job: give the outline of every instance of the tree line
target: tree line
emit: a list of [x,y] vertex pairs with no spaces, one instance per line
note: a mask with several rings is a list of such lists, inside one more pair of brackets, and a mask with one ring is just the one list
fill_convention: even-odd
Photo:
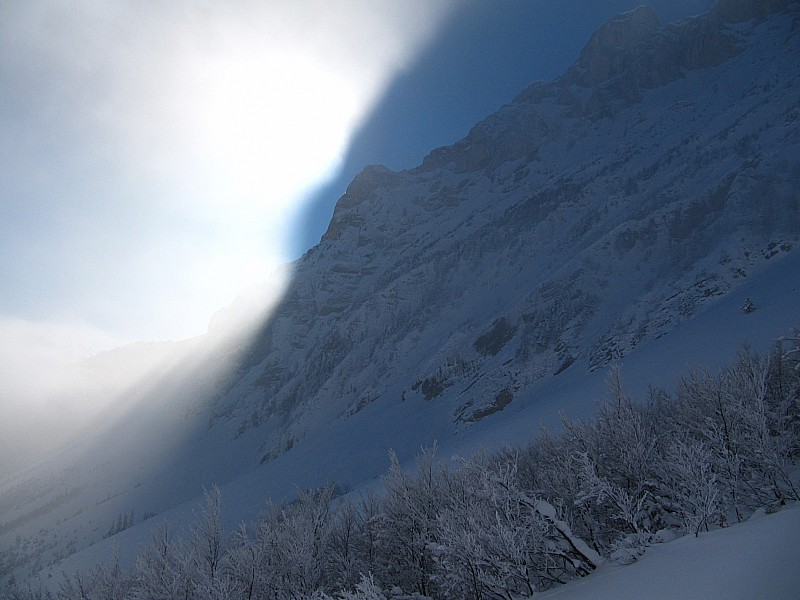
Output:
[[163,523],[131,567],[124,567],[117,556],[83,573],[65,574],[55,591],[30,585],[6,591],[11,600],[129,600],[382,599],[461,598],[477,600],[515,600],[589,574],[605,563],[631,563],[650,545],[686,532],[692,535],[745,520],[757,510],[774,511],[800,497],[791,469],[800,452],[800,334],[780,340],[767,356],[745,347],[731,364],[717,371],[695,369],[679,380],[674,393],[651,389],[648,398],[638,403],[624,391],[619,368],[610,370],[607,395],[592,418],[580,420],[563,419],[563,430],[556,434],[543,430],[531,444],[449,462],[436,459],[435,447],[421,451],[414,471],[404,470],[393,453],[381,493],[366,493],[356,500],[336,499],[334,487],[300,492],[294,502],[269,506],[256,522],[226,534],[222,527],[222,499],[218,487],[208,491],[191,530],[181,535]]

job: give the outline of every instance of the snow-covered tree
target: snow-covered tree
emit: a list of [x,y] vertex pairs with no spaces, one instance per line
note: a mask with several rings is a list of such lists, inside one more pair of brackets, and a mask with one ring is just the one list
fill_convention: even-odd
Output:
[[608,397],[601,403],[596,417],[592,420],[578,421],[563,420],[565,429],[562,452],[569,457],[569,464],[560,468],[569,472],[572,479],[567,490],[574,523],[596,549],[608,550],[626,536],[642,537],[652,529],[657,511],[652,502],[653,474],[658,453],[658,444],[663,435],[658,429],[650,412],[637,404],[632,397],[624,392],[619,368],[614,366],[607,380]]
[[224,566],[224,574],[231,588],[232,596],[244,600],[254,600],[265,595],[264,590],[268,587],[264,583],[264,573],[268,568],[265,555],[265,548],[255,542],[251,537],[246,525],[243,522],[231,537],[228,545],[227,560]]
[[225,559],[223,543],[223,534],[221,504],[221,494],[218,486],[213,486],[211,490],[204,493],[205,505],[196,515],[191,534],[188,560],[193,588],[193,597],[199,600],[215,600],[226,596],[228,583],[222,576],[222,565]]
[[665,453],[661,464],[660,499],[664,508],[677,514],[684,530],[697,536],[702,529],[708,530],[708,525],[711,520],[720,517],[720,494],[717,476],[713,469],[713,458],[710,450],[701,442],[693,440],[674,440]]
[[638,485],[639,491],[632,493],[619,484],[599,475],[597,466],[586,453],[575,458],[580,467],[579,476],[581,483],[580,494],[577,501],[580,506],[592,503],[601,508],[608,517],[609,525],[613,522],[621,523],[623,529],[634,534],[642,534],[648,531],[646,506],[650,498],[650,492]]
[[481,598],[527,597],[537,591],[588,573],[601,563],[602,559],[571,531],[570,526],[560,518],[554,506],[522,488],[518,476],[518,459],[512,451],[495,457],[479,454],[462,463],[461,468],[452,476],[450,501],[439,517],[440,542],[434,549],[440,568],[436,576],[448,597]]
[[457,493],[452,493],[450,505],[441,512],[438,519],[440,541],[435,547],[435,557],[440,566],[437,577],[444,593],[449,597],[469,598],[478,600],[532,595],[539,587],[538,579],[547,568],[545,547],[546,525],[538,514],[533,510],[516,484],[516,464],[491,464],[486,456],[478,456],[464,463],[457,476]]
[[277,549],[279,560],[277,565],[281,583],[284,589],[307,594],[325,588],[330,564],[329,546],[333,529],[330,503],[332,498],[333,486],[321,490],[299,493],[297,501],[280,509],[272,509],[273,523],[280,533]]
[[379,567],[378,563],[380,518],[380,502],[374,494],[364,494],[358,502],[348,502],[338,508],[332,519],[332,528],[329,546],[330,579],[335,589],[349,589],[362,580],[365,573],[374,573]]
[[379,546],[383,565],[381,579],[391,581],[407,591],[430,595],[434,592],[435,586],[432,581],[435,565],[431,550],[438,542],[438,517],[446,502],[449,477],[449,472],[445,465],[436,464],[434,447],[422,451],[418,458],[416,474],[410,474],[403,470],[395,453],[390,453],[391,464],[388,475],[383,479],[386,492],[383,502],[383,514],[381,522],[381,534]]
[[174,598],[191,598],[193,592],[192,573],[187,560],[189,548],[182,540],[175,540],[167,523],[159,526],[152,532],[150,544],[137,556],[134,573],[136,584],[133,596],[138,600],[170,600]]
[[362,575],[352,592],[346,590],[342,590],[332,597],[323,593],[319,593],[311,596],[309,600],[388,600],[383,591],[375,581],[371,573],[367,575]]
[[59,600],[88,600],[94,597],[95,593],[93,582],[91,576],[85,576],[79,572],[77,572],[70,576],[64,573],[56,596]]
[[126,600],[134,597],[135,587],[135,579],[132,574],[123,568],[120,562],[119,548],[115,545],[112,551],[111,561],[107,564],[101,562],[91,573],[93,593],[92,598],[99,600]]
[[716,373],[705,371],[695,371],[680,381],[677,397],[669,416],[671,428],[676,431],[684,431],[694,439],[701,442],[710,451],[715,473],[720,483],[722,510],[738,521],[760,506],[778,506],[789,500],[798,498],[798,493],[788,473],[794,444],[786,436],[785,422],[793,410],[793,403],[775,389],[777,381],[771,383],[769,361],[745,347],[732,364]]

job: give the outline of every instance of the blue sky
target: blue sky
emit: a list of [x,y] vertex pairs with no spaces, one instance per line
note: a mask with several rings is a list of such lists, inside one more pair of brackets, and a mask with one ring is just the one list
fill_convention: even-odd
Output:
[[[554,78],[568,68],[593,30],[609,18],[643,2],[616,0],[413,0],[403,3],[379,0],[228,1],[86,1],[12,0],[0,5],[0,274],[0,326],[8,353],[31,339],[59,338],[58,344],[86,352],[131,340],[175,339],[203,333],[213,312],[231,301],[242,288],[265,283],[279,287],[273,275],[276,265],[298,256],[319,239],[346,184],[365,164],[380,163],[395,169],[414,167],[432,148],[452,143],[534,80]],[[708,10],[711,0],[655,0],[650,3],[664,22]]]

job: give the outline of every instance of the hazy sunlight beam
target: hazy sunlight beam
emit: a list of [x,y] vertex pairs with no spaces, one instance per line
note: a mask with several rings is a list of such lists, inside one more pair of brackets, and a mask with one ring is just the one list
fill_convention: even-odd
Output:
[[[0,298],[0,356],[18,358],[0,363],[0,379],[15,383],[5,391],[3,411],[8,423],[28,411],[23,436],[60,425],[58,417],[41,410],[42,401],[84,403],[82,425],[148,370],[136,367],[113,383],[98,385],[93,372],[84,380],[65,339],[100,350],[135,340],[180,339],[204,333],[212,314],[248,288],[247,294],[212,319],[213,340],[252,327],[278,299],[291,274],[279,266],[290,260],[288,235],[306,197],[336,172],[352,135],[398,72],[411,62],[460,0],[402,3],[391,0],[299,0],[292,2],[241,0],[219,3],[182,0],[166,3],[133,1],[68,3],[45,0],[0,5],[0,124],[9,136],[0,142],[0,156],[8,158],[0,173],[10,200],[1,215],[24,246],[5,253],[14,301]],[[44,369],[49,374],[46,389],[32,383]]]
[[[288,222],[297,215],[305,198],[336,171],[352,134],[396,73],[408,64],[459,0],[401,6],[387,0],[344,0],[334,4],[320,0],[307,0],[289,3],[239,0],[221,4],[181,2],[174,4],[118,3],[113,10],[101,3],[74,17],[78,43],[71,36],[70,68],[93,75],[87,82],[97,93],[80,94],[79,119],[90,139],[102,136],[124,171],[161,191],[152,212],[165,231],[147,256],[159,256],[176,276],[165,280],[161,273],[143,284],[172,291],[170,323],[198,316],[185,305],[202,306],[206,316],[232,299],[239,289],[267,276],[289,258]],[[198,234],[179,247],[168,239],[171,229],[184,232],[188,221]],[[108,37],[113,30],[123,29],[124,45]],[[57,36],[50,49],[58,53],[66,40]],[[199,334],[205,322],[183,326]]]

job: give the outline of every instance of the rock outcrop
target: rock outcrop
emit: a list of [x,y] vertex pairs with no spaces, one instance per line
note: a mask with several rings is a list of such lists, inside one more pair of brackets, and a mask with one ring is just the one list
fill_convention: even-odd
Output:
[[584,87],[591,87],[605,82],[631,68],[656,34],[661,28],[661,23],[652,9],[642,6],[630,12],[617,16],[594,33],[582,51],[577,61],[569,70],[566,79]]

